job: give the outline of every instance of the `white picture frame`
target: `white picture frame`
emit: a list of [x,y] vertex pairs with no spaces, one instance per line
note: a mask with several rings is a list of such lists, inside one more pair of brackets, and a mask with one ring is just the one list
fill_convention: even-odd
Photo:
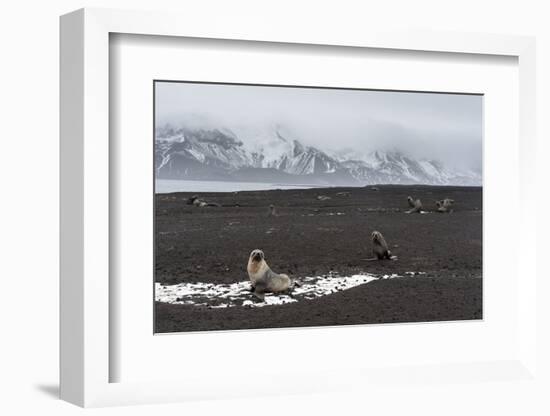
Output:
[[[60,359],[61,399],[86,407],[190,400],[200,398],[269,395],[273,385],[285,385],[274,394],[332,391],[347,388],[339,381],[353,373],[354,384],[359,388],[393,377],[402,379],[406,369],[370,369],[368,375],[343,368],[321,376],[305,373],[291,379],[284,374],[270,374],[268,383],[259,384],[252,381],[226,388],[207,379],[134,383],[110,382],[109,365],[116,358],[110,350],[109,279],[110,176],[109,139],[109,36],[113,33],[324,45],[340,47],[375,48],[453,53],[503,55],[517,58],[519,67],[519,127],[520,199],[519,226],[524,230],[524,241],[536,241],[536,217],[528,208],[535,203],[535,189],[532,180],[535,170],[535,40],[529,37],[484,34],[368,31],[341,33],[283,30],[277,25],[251,23],[249,27],[240,25],[238,30],[228,22],[209,27],[174,14],[96,9],[82,9],[61,17],[61,252]],[[457,365],[452,363],[423,367],[420,362],[415,378],[432,379],[435,371],[443,379],[480,382],[470,374],[479,371],[492,374],[494,378],[523,380],[536,377],[536,306],[535,300],[537,273],[532,247],[521,245],[516,262],[523,272],[517,295],[518,354],[506,360],[488,361]]]

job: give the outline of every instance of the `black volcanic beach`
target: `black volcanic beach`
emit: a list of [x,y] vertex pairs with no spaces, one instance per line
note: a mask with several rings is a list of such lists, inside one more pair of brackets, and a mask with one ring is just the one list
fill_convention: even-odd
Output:
[[[262,249],[271,268],[278,273],[285,273],[295,279],[332,273],[344,276],[369,273],[381,276],[397,275],[402,277],[377,280],[315,299],[286,304],[257,307],[238,306],[225,308],[155,302],[155,332],[170,332],[357,324],[482,319],[482,188],[474,187],[378,185],[359,188],[327,188],[205,193],[156,194],[155,245],[155,281],[165,286],[185,282],[222,283],[227,284],[249,280],[246,269],[249,254],[254,248]],[[375,230],[382,232],[397,260],[365,261],[372,256],[370,234]],[[408,195],[421,199],[427,214],[406,213]],[[452,214],[435,213],[435,201],[450,197],[455,201]],[[220,205],[199,207],[187,204],[188,198],[196,194],[206,202]],[[268,208],[271,204],[275,207],[277,216],[268,216]]]

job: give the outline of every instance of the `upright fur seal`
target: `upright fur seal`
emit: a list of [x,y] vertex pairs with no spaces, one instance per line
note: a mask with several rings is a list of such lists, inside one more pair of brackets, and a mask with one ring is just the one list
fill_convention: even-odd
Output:
[[389,249],[386,241],[382,234],[378,231],[373,231],[371,235],[373,246],[373,254],[378,260],[387,259],[391,259],[392,257],[391,251]]
[[276,211],[275,207],[272,203],[269,207],[268,213],[267,216],[269,217],[273,217],[278,215]]
[[384,237],[379,231],[372,231],[371,238],[373,246],[372,252],[375,257],[367,259],[362,260],[370,261],[387,259],[392,260],[397,260],[397,256],[393,255],[389,249]]
[[250,254],[247,267],[248,274],[252,284],[252,289],[254,293],[259,299],[263,300],[265,292],[284,292],[289,290],[292,285],[291,279],[285,274],[278,274],[272,271],[265,260],[265,256],[262,250],[258,249],[254,249]]

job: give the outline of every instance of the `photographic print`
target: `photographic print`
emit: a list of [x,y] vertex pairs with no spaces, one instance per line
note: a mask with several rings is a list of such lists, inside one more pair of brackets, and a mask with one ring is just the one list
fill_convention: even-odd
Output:
[[482,219],[483,95],[467,94],[173,81],[154,81],[154,177],[155,188],[154,227],[154,303],[155,333],[466,320],[482,319]]

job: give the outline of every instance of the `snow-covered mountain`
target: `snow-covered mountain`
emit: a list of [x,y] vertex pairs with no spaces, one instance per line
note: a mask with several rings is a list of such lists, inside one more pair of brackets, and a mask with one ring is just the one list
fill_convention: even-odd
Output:
[[163,179],[180,179],[242,181],[335,186],[353,186],[373,184],[420,184],[443,185],[481,185],[481,177],[478,173],[450,170],[435,160],[417,160],[395,151],[391,152],[375,151],[365,157],[341,156],[333,155],[315,147],[303,145],[300,141],[281,128],[277,127],[263,132],[253,140],[247,140],[246,134],[242,135],[243,139],[229,129],[205,129],[175,128],[167,125],[157,128],[155,153],[157,177]]

